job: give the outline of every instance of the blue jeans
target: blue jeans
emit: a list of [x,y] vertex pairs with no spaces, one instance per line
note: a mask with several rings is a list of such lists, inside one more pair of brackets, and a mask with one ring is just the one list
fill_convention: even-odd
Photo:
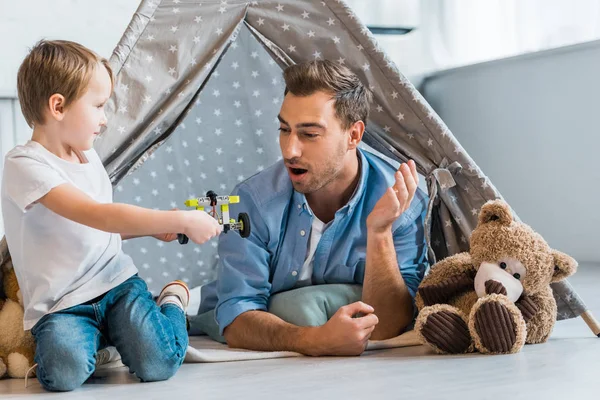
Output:
[[182,309],[175,305],[168,303],[159,308],[154,302],[145,282],[136,275],[101,296],[83,304],[50,314],[45,315],[31,330],[37,345],[35,361],[38,365],[36,373],[41,385],[48,391],[70,391],[82,385],[95,370],[95,356],[98,350],[113,345],[119,352],[125,365],[142,381],[158,381],[168,379],[174,375],[183,362],[188,344],[185,315]]

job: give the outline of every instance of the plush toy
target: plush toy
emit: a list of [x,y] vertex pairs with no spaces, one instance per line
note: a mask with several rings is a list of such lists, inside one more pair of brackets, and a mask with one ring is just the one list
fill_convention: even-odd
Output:
[[[23,316],[24,314],[21,294],[11,260],[5,260],[2,269],[3,286],[6,299],[0,299],[0,377],[25,378],[27,371],[34,365],[35,343],[30,331],[23,331]],[[29,377],[34,376],[34,371],[29,371]]]
[[557,308],[550,284],[566,278],[576,272],[577,264],[573,258],[549,247],[542,237],[525,224],[514,221],[510,207],[504,201],[494,200],[486,203],[480,211],[478,223],[470,238],[470,252],[460,253],[442,260],[434,265],[419,287],[416,302],[419,313],[415,325],[415,329],[422,342],[440,354],[456,354],[476,351],[493,354],[516,353],[527,343],[542,343],[548,339],[556,320]]

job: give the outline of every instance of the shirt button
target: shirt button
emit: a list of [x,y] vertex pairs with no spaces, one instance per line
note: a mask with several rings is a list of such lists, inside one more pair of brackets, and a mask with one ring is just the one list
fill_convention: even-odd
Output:
[[296,271],[292,271],[291,275],[292,273],[292,276],[297,276],[298,272]]
[[303,207],[301,206],[303,205],[299,204],[297,205],[298,209],[301,209]]
[[305,230],[301,230],[300,233],[301,236],[305,236],[306,233]]

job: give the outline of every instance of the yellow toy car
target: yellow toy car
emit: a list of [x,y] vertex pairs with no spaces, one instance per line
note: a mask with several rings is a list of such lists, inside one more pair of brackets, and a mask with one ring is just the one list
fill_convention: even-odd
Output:
[[[229,216],[229,204],[239,203],[239,196],[218,196],[214,191],[208,191],[205,197],[190,199],[185,202],[186,207],[194,207],[198,210],[203,210],[210,207],[208,213],[216,219],[223,227],[223,232],[226,233],[231,230],[238,231],[241,237],[245,238],[249,237],[251,230],[249,217],[247,213],[239,213],[237,221]],[[189,238],[183,234],[178,234],[178,240],[180,244],[188,244]],[[217,206],[221,207],[221,217],[217,211]]]

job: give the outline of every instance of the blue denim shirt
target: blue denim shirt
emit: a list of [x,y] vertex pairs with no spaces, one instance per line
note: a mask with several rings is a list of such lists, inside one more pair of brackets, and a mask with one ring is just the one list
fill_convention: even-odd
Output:
[[[235,232],[220,235],[218,248],[219,260],[216,280],[203,287],[199,314],[216,308],[216,317],[221,333],[238,315],[251,310],[266,310],[270,295],[294,288],[306,257],[313,218],[304,195],[294,190],[282,160],[238,185],[231,194],[240,195],[240,203],[229,206],[233,217],[242,212],[248,213],[251,223],[251,236],[245,239]],[[369,214],[386,189],[394,183],[395,168],[382,159],[370,153],[359,150],[360,164],[360,178],[356,190],[347,204],[336,212],[334,219],[322,235],[314,255],[312,280],[316,284],[349,283],[363,284],[365,269],[367,238],[366,220]],[[395,222],[392,228],[399,268],[408,289],[413,298],[426,270],[426,257],[427,249],[424,232],[424,224],[428,199],[424,192],[418,189],[410,206]]]

